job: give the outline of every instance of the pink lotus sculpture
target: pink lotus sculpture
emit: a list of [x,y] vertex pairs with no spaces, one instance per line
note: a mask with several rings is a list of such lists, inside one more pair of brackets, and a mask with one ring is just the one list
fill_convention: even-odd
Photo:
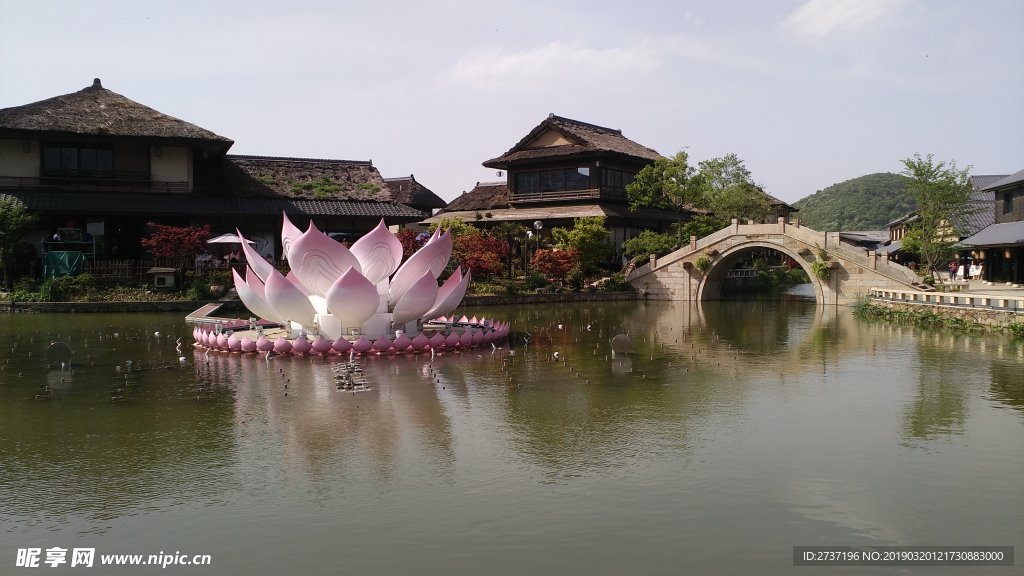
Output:
[[245,278],[234,272],[234,282],[239,297],[249,310],[262,318],[333,340],[346,335],[360,334],[375,339],[398,330],[416,334],[420,322],[452,312],[462,300],[470,281],[470,273],[457,268],[439,287],[438,279],[451,256],[453,244],[450,232],[435,231],[426,244],[402,264],[402,245],[383,222],[348,248],[323,233],[312,222],[304,233],[283,215],[282,244],[292,272],[284,276],[245,242],[240,230],[238,234],[248,263]]

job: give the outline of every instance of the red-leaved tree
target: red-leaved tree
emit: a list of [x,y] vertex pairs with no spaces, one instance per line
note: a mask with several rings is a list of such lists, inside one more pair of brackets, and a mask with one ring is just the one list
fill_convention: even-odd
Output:
[[474,276],[491,276],[502,272],[504,259],[508,255],[510,248],[507,241],[480,233],[471,233],[458,236],[454,239],[453,256],[463,268],[472,270]]
[[407,259],[420,248],[424,245],[429,235],[425,236],[411,229],[406,228],[400,230],[396,235],[402,246],[403,250],[403,258]]
[[180,267],[205,250],[206,242],[211,234],[210,225],[199,226],[177,227],[148,222],[147,226],[150,232],[149,236],[140,240],[141,246],[145,249],[155,258],[172,258]]
[[531,262],[531,266],[542,273],[551,281],[562,281],[570,270],[578,263],[578,259],[576,251],[572,249],[538,249],[534,254]]

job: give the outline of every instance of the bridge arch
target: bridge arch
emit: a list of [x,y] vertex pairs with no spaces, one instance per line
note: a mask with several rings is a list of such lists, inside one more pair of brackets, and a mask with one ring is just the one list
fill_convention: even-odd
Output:
[[812,284],[816,300],[819,304],[828,302],[829,290],[814,274],[808,262],[799,254],[778,243],[754,240],[749,240],[731,246],[714,258],[711,266],[700,279],[697,288],[696,301],[716,300],[720,298],[722,282],[730,270],[746,255],[758,249],[771,249],[787,255],[798,264],[807,274]]

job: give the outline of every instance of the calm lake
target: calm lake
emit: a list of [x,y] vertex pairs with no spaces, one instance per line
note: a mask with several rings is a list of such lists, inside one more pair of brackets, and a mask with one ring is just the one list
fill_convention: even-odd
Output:
[[[846,309],[820,309],[812,303],[780,300],[703,303],[636,302],[470,309],[461,312],[512,321],[512,346],[450,354],[368,358],[362,361],[371,392],[338,391],[333,370],[344,358],[275,357],[195,352],[183,315],[3,315],[0,330],[0,574],[65,573],[121,574],[160,573],[158,567],[100,567],[100,554],[210,554],[210,566],[168,566],[166,573],[213,574],[621,575],[674,574],[1020,574],[1024,559],[1024,343],[1006,337],[965,335],[860,321]],[[793,567],[793,546],[944,545],[1016,546],[1015,567]],[[47,548],[95,548],[95,568],[45,566]],[[69,372],[46,360],[51,341],[66,342],[75,352]],[[608,339],[623,332],[632,339],[632,354],[612,358]],[[42,548],[40,569],[17,568],[19,549]],[[180,336],[185,363],[180,365],[174,339]]]

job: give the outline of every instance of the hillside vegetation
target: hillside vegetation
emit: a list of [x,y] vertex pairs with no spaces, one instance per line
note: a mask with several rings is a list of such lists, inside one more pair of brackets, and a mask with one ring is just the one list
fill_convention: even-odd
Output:
[[914,201],[905,191],[908,178],[894,173],[875,173],[835,184],[797,201],[794,205],[800,210],[796,215],[802,224],[819,231],[880,230],[886,228],[886,224],[916,209]]

